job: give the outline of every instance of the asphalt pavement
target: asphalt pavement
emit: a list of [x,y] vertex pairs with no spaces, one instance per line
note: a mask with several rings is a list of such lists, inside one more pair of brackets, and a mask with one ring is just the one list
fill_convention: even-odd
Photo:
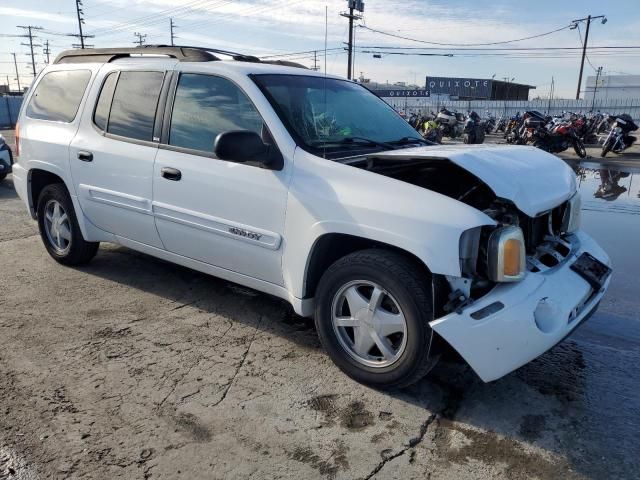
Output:
[[103,245],[91,265],[71,269],[55,263],[45,252],[35,225],[16,196],[10,177],[0,183],[0,479],[92,478],[99,479],[324,478],[347,479],[626,479],[639,478],[638,433],[640,429],[640,317],[638,240],[640,236],[640,181],[633,165],[598,164],[595,155],[590,164],[572,162],[584,197],[583,225],[612,256],[615,276],[598,312],[567,340],[527,366],[495,382],[484,384],[465,365],[444,363],[416,386],[390,394],[366,388],[345,377],[322,352],[311,321],[293,315],[284,301],[117,246]]

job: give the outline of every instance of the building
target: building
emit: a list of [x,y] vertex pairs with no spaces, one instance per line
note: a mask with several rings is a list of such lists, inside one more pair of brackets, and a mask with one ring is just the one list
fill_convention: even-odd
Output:
[[[588,76],[587,78],[585,94],[584,98],[590,100],[594,99],[594,92],[596,101],[640,99],[640,75],[603,75],[601,76]],[[596,78],[597,80],[597,88],[596,85]]]
[[427,76],[425,84],[431,95],[446,95],[452,100],[529,100],[529,90],[537,88],[535,86],[491,79],[466,78],[454,77],[431,77]]

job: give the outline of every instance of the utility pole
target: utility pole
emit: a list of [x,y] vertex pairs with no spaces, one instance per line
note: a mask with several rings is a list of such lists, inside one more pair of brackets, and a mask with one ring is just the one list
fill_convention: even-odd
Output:
[[173,21],[173,18],[170,18],[170,42],[171,46],[173,46],[175,45],[174,40],[176,37],[174,34],[174,29],[175,25]]
[[550,88],[548,105],[547,114],[550,115],[551,115],[551,104],[554,94],[554,78],[552,75],[552,78]]
[[319,69],[317,58],[317,51],[314,51],[314,58],[313,60],[314,64],[312,68],[312,70],[316,71],[320,70]]
[[343,12],[339,15],[349,19],[349,36],[347,48],[348,52],[348,57],[347,74],[348,79],[352,79],[352,74],[353,46],[354,42],[353,37],[353,21],[356,19],[361,19],[364,11],[364,0],[348,0],[348,12]]
[[14,60],[15,74],[16,72],[16,78],[18,86],[18,91],[22,91],[20,83],[19,74],[16,58],[16,53],[12,53]]
[[573,20],[570,28],[574,29],[578,28],[580,22],[586,22],[586,28],[585,37],[583,43],[583,47],[579,77],[579,78],[576,96],[576,100],[580,100],[580,92],[585,60],[589,34],[591,21],[597,19],[602,19],[600,23],[604,24],[608,21],[605,15],[593,16],[590,15],[584,18]]
[[84,22],[84,18],[82,17],[83,11],[81,8],[82,4],[82,0],[75,0],[76,6],[77,17],[79,30],[80,46],[81,50],[85,48],[84,38],[86,37],[83,34],[82,26]]
[[597,73],[594,88],[592,103],[591,110],[593,112],[595,105],[596,94],[598,86],[599,79],[602,72],[603,68],[601,65],[599,68],[598,66]]
[[136,43],[140,46],[142,46],[144,43],[147,35],[146,34],[142,34],[138,32],[136,32],[135,31],[134,36],[138,37],[138,40],[137,40],[132,43]]
[[35,60],[35,56],[33,46],[39,47],[43,46],[38,44],[33,45],[33,40],[34,36],[32,30],[41,30],[42,27],[33,26],[29,25],[30,26],[17,26],[24,29],[29,33],[27,35],[29,39],[29,44],[22,43],[22,45],[30,47],[30,51],[33,75],[35,79],[36,73]]
[[50,54],[51,52],[49,48],[49,40],[45,40],[45,47],[43,50],[43,54],[46,55],[46,63],[49,64],[50,62]]

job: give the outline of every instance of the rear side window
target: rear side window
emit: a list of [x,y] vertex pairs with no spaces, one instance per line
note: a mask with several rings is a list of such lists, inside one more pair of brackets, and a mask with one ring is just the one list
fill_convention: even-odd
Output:
[[29,118],[69,123],[73,121],[77,113],[81,101],[91,76],[91,70],[73,70],[71,71],[54,71],[45,74],[38,84],[27,107],[26,113]]
[[101,130],[106,131],[112,101],[118,76],[118,72],[112,72],[107,77],[103,84],[103,86],[99,96],[94,114],[94,122]]
[[231,130],[250,130],[260,134],[263,126],[262,118],[246,95],[234,84],[228,80],[214,76],[199,74],[183,74],[180,78],[174,99],[169,139],[169,144],[175,146],[207,152],[212,152],[216,136],[223,132]]
[[153,72],[121,71],[117,82],[108,119],[106,131],[112,134],[139,140],[151,141],[153,136],[154,119],[164,76],[164,72]]

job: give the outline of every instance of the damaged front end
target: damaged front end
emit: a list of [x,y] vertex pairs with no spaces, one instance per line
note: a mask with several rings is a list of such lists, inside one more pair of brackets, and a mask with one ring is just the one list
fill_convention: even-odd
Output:
[[[595,311],[610,282],[610,262],[608,256],[590,237],[580,230],[580,197],[575,188],[575,182],[565,177],[551,185],[538,200],[522,178],[511,179],[517,187],[509,190],[506,180],[501,178],[497,185],[489,181],[496,176],[495,172],[487,173],[483,178],[447,158],[418,158],[414,155],[399,162],[397,158],[368,158],[355,165],[435,192],[471,206],[489,216],[495,224],[470,228],[462,233],[459,243],[460,276],[433,275],[434,320],[429,323],[438,335],[435,341],[439,344],[448,344],[469,364],[484,381],[495,380],[539,356],[567,336]],[[562,168],[557,168],[558,176],[564,175]],[[540,183],[539,177],[530,183]],[[483,169],[475,165],[476,172]]]

